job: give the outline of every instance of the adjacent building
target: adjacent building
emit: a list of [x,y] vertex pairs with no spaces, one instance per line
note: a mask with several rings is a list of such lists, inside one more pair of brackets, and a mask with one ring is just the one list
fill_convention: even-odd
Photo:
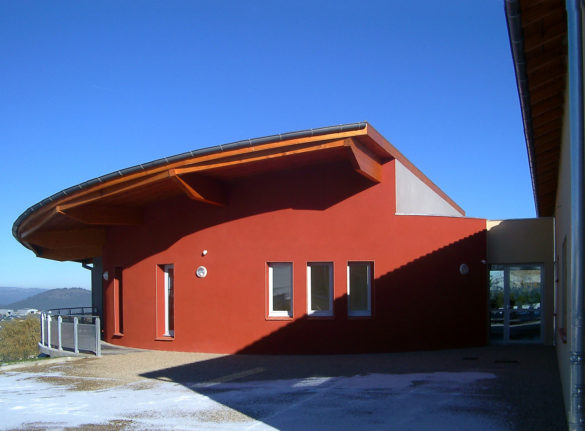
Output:
[[584,316],[585,311],[584,294],[585,257],[583,247],[585,219],[584,173],[583,96],[583,28],[584,6],[583,1],[569,0],[565,2],[556,0],[534,2],[525,0],[506,0],[506,13],[520,99],[537,213],[541,217],[554,217],[554,300],[554,335],[570,430],[585,429]]

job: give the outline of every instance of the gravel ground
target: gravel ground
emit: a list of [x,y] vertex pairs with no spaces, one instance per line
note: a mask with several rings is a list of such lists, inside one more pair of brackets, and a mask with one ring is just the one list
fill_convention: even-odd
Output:
[[23,373],[50,374],[37,379],[48,381],[52,383],[70,386],[74,384],[73,390],[90,390],[116,386],[139,381],[145,384],[150,383],[142,375],[163,369],[210,360],[221,357],[222,355],[174,352],[128,350],[119,352],[119,354],[111,354],[100,357],[85,357],[71,361],[42,362],[36,362],[29,367],[25,366],[18,367],[18,371]]
[[237,430],[241,429],[324,430],[332,429],[465,430],[553,431],[566,429],[554,349],[541,346],[505,346],[430,352],[360,355],[270,356],[226,355],[110,349],[106,346],[103,358],[88,357],[74,360],[49,360],[0,370],[0,418],[0,429],[29,430],[60,429],[114,430],[201,429]]

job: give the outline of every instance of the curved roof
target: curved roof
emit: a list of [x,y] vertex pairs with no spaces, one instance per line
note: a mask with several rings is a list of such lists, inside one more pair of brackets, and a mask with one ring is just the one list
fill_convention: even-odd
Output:
[[58,260],[84,261],[100,256],[105,239],[105,230],[108,226],[141,224],[142,220],[142,209],[145,205],[175,195],[185,195],[191,199],[208,204],[222,206],[227,205],[224,186],[240,178],[257,173],[336,160],[348,160],[355,171],[374,182],[381,182],[381,165],[395,157],[463,214],[461,209],[387,141],[369,123],[361,122],[300,131],[252,139],[191,151],[110,173],[63,190],[30,207],[20,215],[13,225],[13,235],[18,241],[41,257]]

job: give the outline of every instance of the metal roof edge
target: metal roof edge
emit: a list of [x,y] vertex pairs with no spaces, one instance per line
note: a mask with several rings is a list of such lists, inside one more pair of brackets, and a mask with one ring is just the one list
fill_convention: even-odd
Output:
[[152,161],[109,173],[70,187],[56,193],[44,199],[28,208],[17,218],[12,227],[12,233],[16,240],[25,245],[18,236],[18,230],[22,222],[30,215],[34,212],[53,202],[74,192],[78,192],[86,189],[98,184],[117,178],[180,161],[193,157],[216,153],[264,144],[283,141],[287,140],[360,130],[366,128],[368,122],[351,123],[297,131],[238,141],[226,144],[203,148],[182,153],[173,156],[157,159]]
[[540,215],[538,200],[537,186],[535,174],[535,157],[533,141],[533,129],[530,102],[530,97],[526,69],[526,63],[524,55],[524,39],[521,22],[520,6],[518,0],[505,0],[505,12],[511,50],[515,71],[515,75],[523,121],[523,126],[526,144],[533,191],[534,203],[537,216]]

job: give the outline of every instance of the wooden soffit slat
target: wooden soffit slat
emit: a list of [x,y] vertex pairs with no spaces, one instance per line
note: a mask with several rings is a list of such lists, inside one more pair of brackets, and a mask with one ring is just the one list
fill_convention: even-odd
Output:
[[565,79],[565,68],[561,66],[557,66],[551,68],[543,69],[539,71],[532,73],[528,72],[528,83],[530,91],[537,90],[541,87],[546,85],[553,84],[558,81]]
[[542,101],[558,95],[563,95],[566,84],[564,76],[560,79],[551,81],[544,85],[538,87],[534,86],[530,89],[530,100],[531,104],[538,103]]
[[185,167],[173,169],[174,175],[183,175],[197,173],[208,173],[213,174],[214,171],[250,163],[265,162],[274,159],[297,155],[305,154],[318,151],[328,150],[336,148],[342,148],[345,144],[345,138],[343,139],[326,141],[324,142],[313,142],[298,144],[288,148],[284,151],[278,147],[270,147],[263,150],[246,153],[235,154],[218,160],[205,161]]
[[45,248],[68,248],[82,246],[92,244],[102,246],[105,240],[105,230],[102,228],[84,228],[82,229],[41,230],[36,231],[25,238],[26,242]]
[[551,26],[531,25],[524,28],[524,44],[526,52],[530,52],[541,48],[550,43],[559,43],[563,41],[566,36],[566,24],[562,22],[554,22]]
[[84,194],[78,198],[72,199],[65,203],[59,205],[60,211],[67,212],[67,210],[101,200],[105,198],[125,193],[131,190],[137,189],[168,178],[169,174],[166,170],[143,178],[141,178],[126,182],[122,182],[118,180],[113,181],[109,183],[109,187],[101,187],[98,189]]
[[538,117],[546,113],[555,112],[559,113],[562,118],[563,110],[564,97],[558,94],[538,102],[531,102],[531,112],[534,117]]
[[101,245],[93,244],[84,244],[83,246],[77,247],[61,248],[57,249],[45,248],[39,248],[34,250],[36,255],[43,258],[59,261],[79,261],[86,260],[101,256],[103,252],[103,248]]
[[552,131],[561,129],[562,125],[561,121],[558,117],[554,117],[552,120],[538,125],[534,124],[533,133],[535,139]]
[[539,24],[544,20],[554,22],[564,19],[565,15],[562,9],[559,10],[559,1],[548,0],[541,2],[532,2],[530,6],[522,9],[522,18],[523,26],[527,27],[533,24]]
[[57,205],[57,212],[65,216],[78,221],[84,224],[91,225],[111,226],[120,225],[140,225],[143,221],[143,214],[141,208],[101,205],[90,205],[86,206],[80,206],[65,208]]

